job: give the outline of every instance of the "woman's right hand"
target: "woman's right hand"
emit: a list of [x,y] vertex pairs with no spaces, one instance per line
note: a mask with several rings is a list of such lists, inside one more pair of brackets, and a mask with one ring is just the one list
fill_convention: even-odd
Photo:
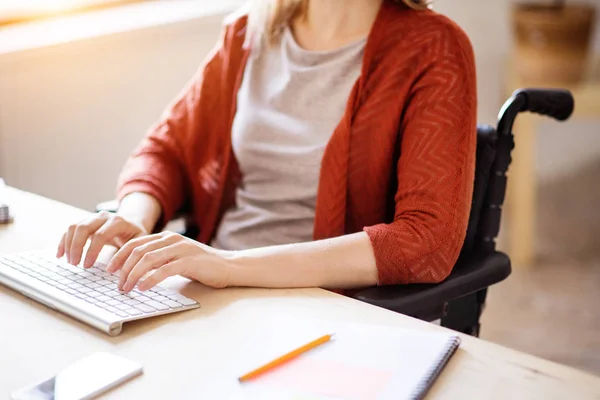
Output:
[[128,220],[119,215],[107,212],[100,212],[79,223],[71,225],[63,236],[58,247],[57,258],[64,256],[70,264],[77,265],[80,263],[84,248],[88,240],[91,241],[82,267],[87,268],[92,267],[105,244],[119,248],[132,239],[149,234],[143,227]]

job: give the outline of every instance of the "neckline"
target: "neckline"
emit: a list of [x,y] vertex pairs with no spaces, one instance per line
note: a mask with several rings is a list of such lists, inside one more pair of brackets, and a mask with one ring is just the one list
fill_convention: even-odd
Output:
[[330,56],[345,52],[355,48],[365,46],[370,34],[368,33],[363,37],[357,40],[329,50],[309,50],[301,46],[297,41],[292,31],[291,27],[285,26],[283,34],[285,39],[290,45],[294,51],[304,55],[312,57],[325,56]]

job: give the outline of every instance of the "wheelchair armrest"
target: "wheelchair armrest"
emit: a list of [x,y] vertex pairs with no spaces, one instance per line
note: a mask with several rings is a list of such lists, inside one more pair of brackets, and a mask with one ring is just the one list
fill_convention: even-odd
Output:
[[499,252],[494,252],[486,255],[475,255],[457,263],[448,278],[439,284],[418,284],[372,287],[354,292],[351,297],[377,306],[408,315],[418,315],[421,310],[443,305],[448,302],[486,288],[507,278],[511,272],[510,260],[506,254]]

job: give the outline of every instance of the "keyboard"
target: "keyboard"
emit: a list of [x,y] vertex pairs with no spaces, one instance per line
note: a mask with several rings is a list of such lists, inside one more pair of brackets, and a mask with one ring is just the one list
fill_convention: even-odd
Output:
[[12,288],[41,303],[71,316],[112,336],[120,334],[124,322],[192,309],[200,307],[199,303],[174,291],[158,286],[144,292],[134,289],[127,293],[117,290],[118,275],[108,273],[98,265],[87,269],[73,265],[42,252],[27,252],[0,256],[0,283]]

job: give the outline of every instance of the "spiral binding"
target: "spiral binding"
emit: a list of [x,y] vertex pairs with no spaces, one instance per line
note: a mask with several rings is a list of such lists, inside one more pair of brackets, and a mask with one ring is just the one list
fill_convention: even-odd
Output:
[[444,350],[435,361],[432,366],[425,374],[424,379],[422,379],[414,391],[409,397],[410,400],[422,400],[433,385],[452,356],[458,348],[461,342],[460,337],[456,336],[452,336],[449,340]]

